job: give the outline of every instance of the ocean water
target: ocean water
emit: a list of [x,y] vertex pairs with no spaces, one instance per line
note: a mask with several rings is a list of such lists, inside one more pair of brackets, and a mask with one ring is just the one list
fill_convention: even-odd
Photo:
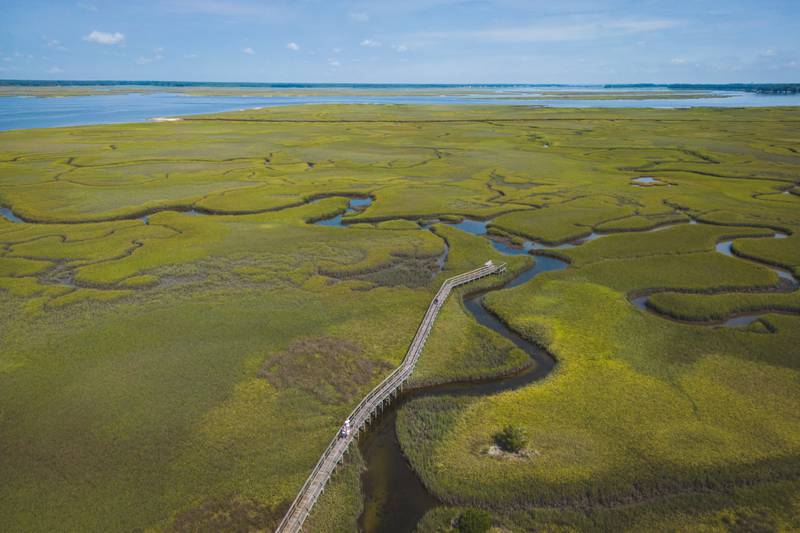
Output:
[[[654,108],[719,107],[800,106],[800,95],[767,95],[747,92],[717,91],[724,98],[670,99],[620,99],[598,100],[574,98],[564,99],[549,99],[538,96],[541,90],[570,92],[591,90],[596,93],[621,90],[613,89],[574,87],[538,87],[480,86],[469,94],[449,91],[447,86],[403,86],[399,88],[414,88],[441,89],[441,93],[432,95],[390,95],[326,94],[307,96],[193,96],[177,93],[117,94],[46,98],[9,96],[0,97],[0,130],[7,130],[82,125],[143,122],[154,118],[209,113],[274,106],[333,103],[378,104],[451,104],[531,105],[551,107]],[[379,92],[383,89],[396,91],[398,86],[370,86],[373,92]],[[356,85],[341,88],[363,88]]]

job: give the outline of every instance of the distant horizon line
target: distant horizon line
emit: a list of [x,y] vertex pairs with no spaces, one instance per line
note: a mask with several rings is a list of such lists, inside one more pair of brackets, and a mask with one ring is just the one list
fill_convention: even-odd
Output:
[[76,79],[60,79],[56,80],[40,79],[0,79],[0,85],[13,86],[35,85],[40,86],[89,86],[93,85],[172,86],[176,87],[207,86],[256,87],[277,88],[332,87],[369,87],[373,88],[390,87],[425,88],[450,87],[585,87],[620,88],[730,88],[799,86],[800,82],[773,82],[681,83],[644,83],[640,82],[620,83],[510,83],[506,82],[490,83],[485,82],[477,83],[422,83],[400,82],[250,82],[162,80],[146,80]]

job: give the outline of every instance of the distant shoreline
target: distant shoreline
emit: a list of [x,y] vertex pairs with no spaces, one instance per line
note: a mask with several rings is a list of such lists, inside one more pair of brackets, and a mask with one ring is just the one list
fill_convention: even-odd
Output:
[[209,114],[266,107],[320,104],[337,105],[419,105],[426,106],[459,105],[500,107],[505,106],[555,108],[648,108],[671,109],[698,107],[800,107],[800,94],[761,94],[753,92],[739,92],[642,89],[531,88],[375,89],[352,88],[282,89],[192,87],[138,87],[124,85],[71,87],[57,86],[0,86],[0,131],[38,128],[146,122],[166,122],[163,118]]
[[237,88],[300,89],[417,89],[492,88],[550,88],[569,89],[573,88],[643,90],[700,90],[762,92],[766,93],[793,94],[800,93],[800,83],[733,83],[719,84],[697,83],[649,83],[603,84],[511,83],[346,83],[302,82],[241,82],[130,80],[46,80],[0,79],[0,86],[49,87],[133,86],[142,87],[214,87]]

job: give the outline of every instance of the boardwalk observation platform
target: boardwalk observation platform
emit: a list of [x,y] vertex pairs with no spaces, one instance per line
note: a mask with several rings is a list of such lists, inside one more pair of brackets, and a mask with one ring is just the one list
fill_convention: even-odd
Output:
[[362,428],[389,402],[398,395],[405,381],[409,378],[424,347],[438,313],[452,290],[457,287],[493,274],[504,272],[506,268],[505,262],[497,264],[489,261],[481,267],[445,280],[429,306],[421,322],[400,366],[396,369],[364,397],[349,415],[350,429],[349,434],[342,436],[338,431],[320,458],[281,522],[276,529],[276,533],[295,533],[300,531],[305,520],[324,489],[338,464],[342,461],[345,453]]

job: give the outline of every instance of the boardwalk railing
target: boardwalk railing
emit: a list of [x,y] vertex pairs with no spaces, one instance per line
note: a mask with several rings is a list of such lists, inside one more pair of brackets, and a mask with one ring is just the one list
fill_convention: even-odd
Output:
[[496,264],[489,262],[479,268],[447,279],[442,285],[427,310],[400,366],[367,394],[352,411],[349,417],[351,430],[347,436],[340,436],[338,431],[307,479],[294,501],[276,530],[277,533],[289,532],[294,533],[299,532],[306,518],[322,492],[336,467],[342,460],[347,449],[358,433],[379,411],[385,403],[390,401],[400,390],[403,384],[410,376],[425,344],[439,311],[452,290],[456,287],[505,270],[506,263]]

